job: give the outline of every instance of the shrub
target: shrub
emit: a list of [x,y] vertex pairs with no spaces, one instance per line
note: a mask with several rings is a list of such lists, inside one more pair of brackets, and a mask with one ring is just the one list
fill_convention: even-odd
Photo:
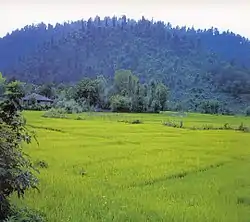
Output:
[[47,110],[51,108],[51,105],[46,105],[48,104],[44,105],[42,105],[37,103],[35,104],[27,105],[23,105],[23,109],[28,110],[34,110],[38,111]]
[[86,119],[80,116],[77,116],[75,120],[84,120]]
[[142,121],[137,119],[138,120],[134,120],[129,123],[133,124],[142,124]]
[[111,102],[110,107],[113,112],[128,112],[130,111],[131,103],[131,99],[125,96],[118,95],[114,95],[116,96],[111,97]]
[[183,128],[183,121],[178,122],[172,121],[167,121],[169,122],[164,122],[163,125],[176,128]]
[[88,173],[83,169],[82,168],[79,172],[79,174],[82,176],[84,176]]
[[237,200],[238,205],[239,204],[243,204],[249,206],[250,206],[250,198],[248,197],[238,197]]
[[214,128],[213,125],[209,124],[206,124],[202,126],[203,131],[204,130],[209,130],[216,129],[218,128]]
[[232,129],[232,127],[227,123],[225,123],[223,127],[223,129],[228,130]]
[[13,207],[11,211],[12,211],[11,216],[7,217],[8,218],[3,221],[5,222],[43,222],[47,221],[45,214],[37,210],[30,209],[26,208],[19,208]]
[[140,120],[139,119],[130,121],[126,120],[118,120],[118,122],[120,122],[132,124],[140,124],[144,123]]
[[239,131],[248,132],[250,132],[250,128],[246,126],[245,127],[243,123],[242,122],[238,128]]
[[86,101],[87,100],[82,99],[82,100],[77,101],[73,99],[67,99],[66,97],[60,96],[55,102],[54,107],[57,109],[63,109],[69,114],[76,113],[80,113],[89,111],[92,107],[90,107]]
[[53,108],[47,111],[43,114],[43,117],[48,118],[63,118],[63,119],[67,118],[66,111],[63,109],[57,109]]
[[33,164],[37,167],[44,168],[48,168],[48,163],[46,161],[42,160],[36,162]]
[[81,113],[85,110],[74,100],[72,98],[71,100],[65,101],[63,109],[65,109],[67,113],[71,114],[74,113]]

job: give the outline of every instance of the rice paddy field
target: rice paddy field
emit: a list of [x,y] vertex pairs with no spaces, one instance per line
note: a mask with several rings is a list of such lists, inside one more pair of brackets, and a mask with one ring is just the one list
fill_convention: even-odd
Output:
[[[195,114],[189,114],[182,116],[170,113],[154,114],[133,114],[89,113],[78,115],[70,115],[68,119],[55,119],[42,117],[43,112],[25,112],[29,128],[36,131],[39,147],[35,142],[24,148],[34,162],[44,161],[48,164],[48,168],[39,168],[40,192],[30,190],[23,201],[13,198],[19,205],[26,205],[40,210],[46,214],[50,222],[70,221],[74,222],[115,221],[121,222],[126,221],[208,222],[250,222],[250,133],[232,130],[202,130],[182,129],[165,126],[163,122],[172,120],[183,121],[184,126],[197,127],[206,125],[221,126],[227,123],[236,127],[243,123],[250,126],[250,119],[242,117],[232,117]],[[143,124],[129,124],[134,120],[140,120]]]

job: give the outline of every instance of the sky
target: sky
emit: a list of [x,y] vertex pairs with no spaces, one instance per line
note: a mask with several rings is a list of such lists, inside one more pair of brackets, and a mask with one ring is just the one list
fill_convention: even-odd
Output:
[[5,36],[9,32],[33,23],[36,24],[40,22],[55,24],[57,22],[61,23],[65,21],[73,21],[81,19],[87,19],[98,15],[102,18],[106,16],[118,16],[126,15],[128,18],[139,19],[143,16],[148,19],[160,20],[165,22],[169,22],[173,25],[185,26],[204,29],[205,28],[215,27],[222,31],[229,30],[248,38],[250,38],[250,29],[248,25],[250,18],[250,0],[244,0],[183,0],[129,0],[124,1],[114,0],[45,0],[41,1],[37,0],[0,0],[0,37]]

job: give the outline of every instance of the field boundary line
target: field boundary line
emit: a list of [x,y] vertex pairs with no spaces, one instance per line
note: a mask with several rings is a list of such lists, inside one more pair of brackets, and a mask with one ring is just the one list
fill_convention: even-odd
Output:
[[183,179],[188,176],[194,174],[199,173],[206,172],[210,170],[218,168],[224,166],[224,165],[229,162],[220,162],[222,163],[212,164],[201,168],[188,171],[185,171],[173,174],[168,176],[156,178],[151,180],[147,180],[147,181],[135,184],[132,184],[127,187],[141,187],[145,186],[154,185],[154,184],[166,181],[179,179]]
[[58,129],[50,127],[36,126],[31,124],[27,124],[27,126],[28,126],[35,129],[41,129],[51,131],[63,133],[67,133],[65,131]]

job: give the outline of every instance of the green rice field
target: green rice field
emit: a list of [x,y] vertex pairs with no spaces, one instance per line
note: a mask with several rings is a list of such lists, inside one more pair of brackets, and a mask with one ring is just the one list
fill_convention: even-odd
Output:
[[[171,222],[250,222],[250,133],[232,130],[202,130],[182,129],[165,126],[163,122],[172,120],[183,121],[184,126],[197,127],[206,125],[217,126],[222,126],[227,123],[235,127],[239,126],[242,122],[250,127],[250,118],[193,114],[189,114],[182,116],[170,113],[154,114],[123,114],[101,113],[87,113],[79,115],[69,115],[69,119],[55,119],[42,117],[43,112],[24,112],[30,130],[35,130],[39,142],[39,146],[34,142],[25,149],[34,162],[44,161],[48,164],[48,168],[41,168],[38,176],[40,180],[40,193],[36,191],[29,191],[24,200],[12,199],[21,205],[26,205],[44,212],[50,222],[70,221],[75,222],[109,221],[126,222],[162,221]],[[140,120],[143,124],[129,124],[134,120]]]

